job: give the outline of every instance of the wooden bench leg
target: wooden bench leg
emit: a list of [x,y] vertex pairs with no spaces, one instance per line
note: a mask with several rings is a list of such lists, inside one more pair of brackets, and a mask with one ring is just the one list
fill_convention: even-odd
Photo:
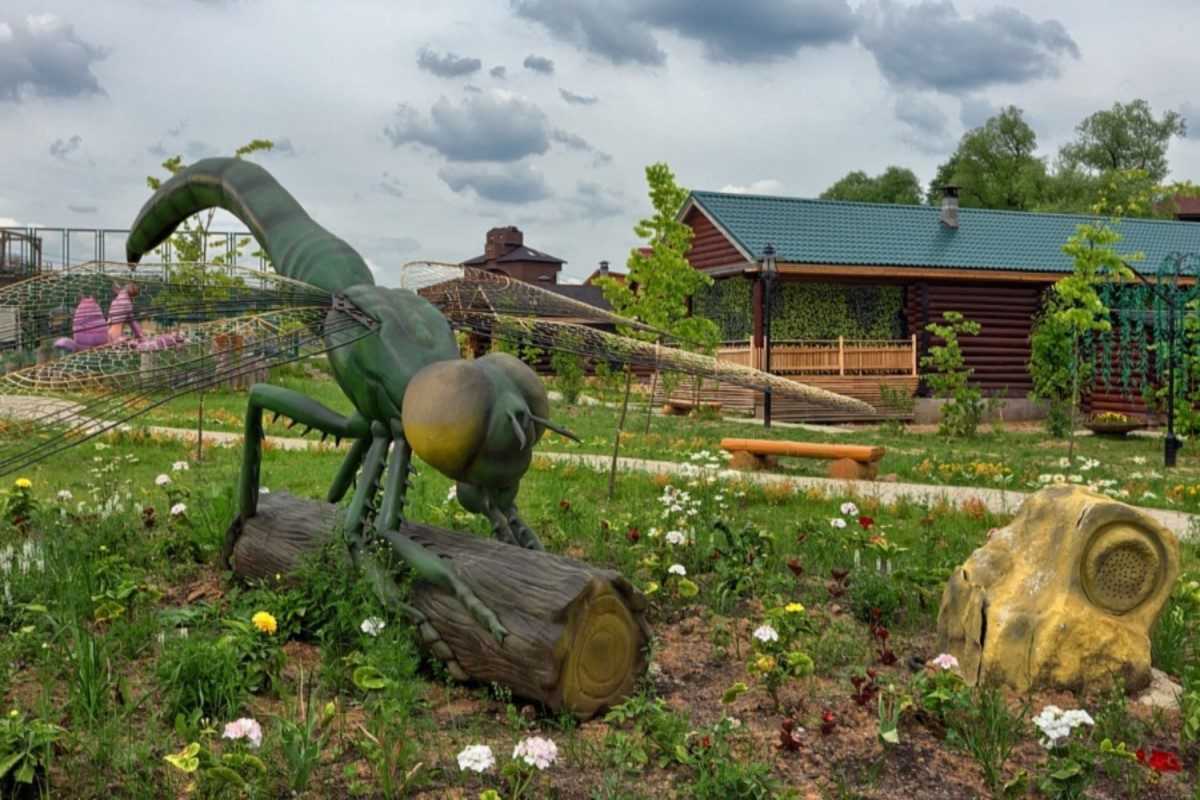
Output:
[[777,465],[777,459],[771,456],[762,456],[743,451],[732,452],[732,456],[729,462],[729,467],[736,470],[753,471],[768,469]]
[[864,480],[872,480],[877,476],[878,468],[878,462],[860,462],[846,458],[832,461],[828,470],[828,476],[835,479]]

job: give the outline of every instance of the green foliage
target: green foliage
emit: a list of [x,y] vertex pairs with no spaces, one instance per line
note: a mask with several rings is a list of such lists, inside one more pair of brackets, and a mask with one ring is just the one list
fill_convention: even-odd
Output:
[[1009,105],[982,126],[966,132],[952,156],[939,167],[928,194],[930,204],[940,202],[941,187],[950,184],[960,187],[961,206],[1017,210],[1034,210],[1043,195],[1047,177],[1044,160],[1035,155],[1037,143],[1036,134],[1023,117],[1023,110]]
[[650,746],[651,753],[661,768],[674,763],[687,763],[688,759],[686,744],[691,722],[686,715],[673,711],[659,698],[652,698],[645,694],[637,694],[611,709],[604,720],[613,725],[632,724],[636,738],[634,742],[618,740],[612,743],[613,747],[623,750],[626,763],[631,755],[634,761],[640,760],[644,764],[649,758],[636,758],[637,749],[646,752],[638,742],[644,742]]
[[195,713],[214,719],[232,719],[246,698],[247,689],[239,653],[226,639],[216,639],[190,635],[185,637],[174,636],[169,638],[157,663],[156,672],[164,713],[168,718],[189,717]]
[[907,603],[902,582],[896,580],[894,576],[883,574],[872,569],[858,569],[852,573],[849,585],[849,599],[851,608],[856,618],[867,624],[878,624],[891,628],[899,621]]
[[[783,283],[775,286],[772,304],[772,337],[777,341],[795,339],[834,339],[840,336],[855,339],[898,339],[902,333],[901,311],[903,303],[903,289],[895,286],[847,286],[831,284]],[[711,286],[698,291],[693,302],[695,313],[717,322],[721,341],[748,340],[752,331],[752,310],[751,283],[739,278],[718,280]]]
[[39,786],[42,792],[47,791],[46,774],[51,760],[54,744],[67,733],[63,728],[40,719],[30,719],[16,709],[12,709],[8,714],[0,718],[0,788],[6,796],[18,796],[19,787]]
[[1048,295],[1043,309],[1037,318],[1030,335],[1031,351],[1029,369],[1033,382],[1032,397],[1046,402],[1048,406],[1047,429],[1052,436],[1063,438],[1071,431],[1070,415],[1074,373],[1077,369],[1084,385],[1090,380],[1091,364],[1087,362],[1078,365],[1074,363],[1073,336],[1071,325],[1057,315],[1060,303],[1054,295]]
[[555,385],[562,394],[565,402],[570,405],[576,404],[584,386],[585,377],[583,357],[577,353],[560,350],[555,350],[552,354],[550,359],[551,367],[556,377]]
[[985,407],[981,390],[968,384],[973,369],[966,367],[959,340],[960,335],[977,335],[981,329],[979,323],[966,319],[960,312],[948,311],[943,314],[944,323],[929,323],[925,329],[943,340],[943,344],[930,346],[928,355],[922,357],[921,366],[929,370],[924,377],[936,397],[948,401],[942,406],[939,434],[956,437],[973,437],[983,417]]
[[710,352],[718,341],[718,331],[713,321],[689,312],[688,301],[701,287],[712,285],[712,278],[691,266],[686,257],[694,233],[689,226],[675,219],[689,192],[676,184],[674,175],[665,163],[655,163],[645,169],[653,214],[635,224],[635,233],[651,248],[648,256],[638,248],[631,250],[627,263],[627,279],[622,282],[608,276],[597,279],[606,299],[617,313],[652,326],[677,338],[686,349]]
[[881,203],[905,204],[920,205],[923,201],[921,185],[913,170],[896,166],[889,166],[884,172],[876,176],[868,176],[865,172],[857,170],[851,172],[833,184],[820,195],[820,199]]
[[698,800],[762,800],[787,796],[782,788],[772,776],[770,765],[745,758],[734,751],[732,743],[733,729],[727,717],[709,728],[698,731],[694,737],[689,759],[694,770],[694,776],[685,793],[689,797]]
[[1064,165],[1083,169],[1095,173],[1134,170],[1142,171],[1154,182],[1163,181],[1169,170],[1166,155],[1171,138],[1186,136],[1186,120],[1176,111],[1167,111],[1159,118],[1155,117],[1148,103],[1143,99],[1136,99],[1128,103],[1115,102],[1110,109],[1098,111],[1085,118],[1076,127],[1077,138],[1060,149],[1060,157]]
[[1004,767],[1025,732],[1028,706],[1024,704],[1015,715],[1006,704],[1003,690],[995,687],[977,687],[969,704],[949,710],[947,721],[947,741],[970,755],[982,769],[986,785],[994,791],[1002,784]]

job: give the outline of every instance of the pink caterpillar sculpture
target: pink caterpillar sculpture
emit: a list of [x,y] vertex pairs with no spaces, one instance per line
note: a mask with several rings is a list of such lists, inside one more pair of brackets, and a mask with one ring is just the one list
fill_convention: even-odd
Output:
[[[133,315],[133,299],[138,293],[138,287],[131,283],[120,290],[111,303],[107,320],[99,303],[92,297],[84,297],[75,309],[72,325],[72,336],[59,338],[54,343],[55,347],[72,352],[76,352],[119,343],[127,344],[140,351],[162,350],[177,346],[186,340],[182,333],[164,334],[147,338]],[[127,324],[132,334],[132,339],[126,338],[123,331]]]

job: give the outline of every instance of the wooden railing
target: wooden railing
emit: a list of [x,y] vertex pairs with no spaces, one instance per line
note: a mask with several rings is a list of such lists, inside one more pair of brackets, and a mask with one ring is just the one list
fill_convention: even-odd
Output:
[[[852,340],[841,337],[831,340],[803,340],[772,342],[770,364],[772,374],[789,375],[917,375],[917,343],[915,334],[906,340]],[[764,348],[754,346],[753,341],[725,342],[716,352],[719,359],[761,369],[765,367]]]

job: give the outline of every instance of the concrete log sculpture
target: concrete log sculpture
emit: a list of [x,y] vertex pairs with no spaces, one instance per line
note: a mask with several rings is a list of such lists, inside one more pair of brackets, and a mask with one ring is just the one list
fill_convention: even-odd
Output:
[[1140,510],[1074,485],[1040,490],[1023,504],[1011,524],[995,531],[950,578],[942,597],[938,620],[939,649],[956,656],[967,681],[1003,684],[1020,691],[1054,687],[1075,690],[1108,686],[1119,675],[1131,692],[1150,684],[1150,631],[1170,594],[1180,570],[1179,544],[1175,535]]
[[[584,719],[625,699],[645,668],[649,630],[643,618],[646,599],[617,573],[546,552],[518,547],[493,540],[419,524],[403,523],[402,531],[439,557],[450,562],[467,585],[493,609],[508,632],[502,644],[481,626],[451,591],[416,577],[407,600],[423,619],[417,624],[422,640],[433,655],[443,660],[456,678],[498,683],[511,688],[515,695],[543,703],[552,710],[567,710]],[[293,570],[307,554],[322,546],[337,529],[335,505],[303,499],[275,491],[261,499],[257,514],[237,529],[226,550],[227,562],[238,576],[248,579],[267,579]]]

